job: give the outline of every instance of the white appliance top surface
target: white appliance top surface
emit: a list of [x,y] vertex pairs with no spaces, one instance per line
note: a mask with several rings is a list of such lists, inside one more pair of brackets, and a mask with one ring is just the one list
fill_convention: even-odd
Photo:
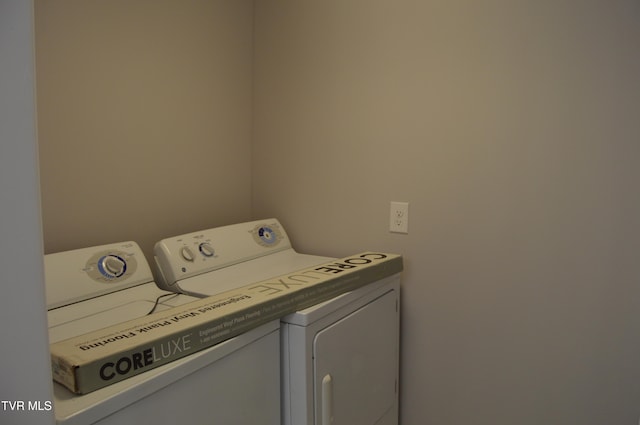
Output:
[[181,280],[176,283],[182,292],[187,294],[201,297],[214,295],[239,288],[257,282],[335,260],[335,258],[303,254],[298,253],[292,249],[288,249],[254,259]]
[[[56,420],[66,425],[93,423],[160,389],[185,376],[220,359],[270,333],[279,331],[279,321],[276,320],[265,324],[217,345],[84,395],[76,395],[61,385],[53,382]],[[53,309],[48,310],[49,342],[52,343],[118,323],[145,316],[152,310],[159,296],[161,297],[155,311],[161,311],[197,300],[189,295],[171,293],[158,288],[154,282],[149,282]]]
[[[298,253],[292,249],[282,251],[188,278],[176,282],[182,292],[199,297],[214,295],[275,277],[284,275],[336,260],[336,258],[311,255]],[[340,295],[332,299],[293,313],[281,318],[282,322],[303,326],[307,326],[329,313],[360,298],[393,281],[399,279],[399,275],[393,275],[355,290]]]
[[49,333],[50,343],[57,342],[74,336],[103,328],[107,326],[145,316],[152,310],[158,297],[162,296],[155,311],[160,311],[190,302],[196,299],[186,295],[171,294],[158,288],[154,282],[151,282],[137,286],[54,309],[48,311]]

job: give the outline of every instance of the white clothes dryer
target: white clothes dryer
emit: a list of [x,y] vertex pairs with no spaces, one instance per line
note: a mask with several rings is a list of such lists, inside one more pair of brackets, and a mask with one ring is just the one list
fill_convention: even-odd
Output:
[[[242,425],[252,424],[271,425],[280,424],[280,372],[277,366],[279,359],[279,322],[273,321],[246,333],[204,350],[84,395],[75,395],[55,382],[53,406],[57,423],[66,425],[81,424],[117,425],[147,423],[218,423]],[[163,291],[155,284],[150,268],[139,246],[134,241],[113,244],[45,255],[45,272],[50,344],[71,337],[194,301],[194,297]]]
[[[282,401],[282,423],[286,425],[396,425],[398,421],[398,404],[400,272],[281,319]],[[291,273],[337,259],[298,253],[294,250],[284,229],[277,219],[272,218],[205,230],[162,240],[155,245],[154,255],[159,272],[158,284],[164,289],[200,297],[213,295],[252,283]]]

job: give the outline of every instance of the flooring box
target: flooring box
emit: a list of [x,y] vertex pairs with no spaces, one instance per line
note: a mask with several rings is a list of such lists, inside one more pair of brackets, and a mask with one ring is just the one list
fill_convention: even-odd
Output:
[[140,318],[121,323],[55,343],[50,345],[53,379],[77,394],[87,393],[183,357],[221,342],[267,322],[327,300],[344,293],[402,271],[403,265],[401,255],[375,252],[364,252],[263,281],[258,282]]

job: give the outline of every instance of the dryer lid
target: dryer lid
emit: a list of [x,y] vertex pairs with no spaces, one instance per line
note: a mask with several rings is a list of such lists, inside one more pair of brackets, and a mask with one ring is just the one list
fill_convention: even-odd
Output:
[[278,276],[282,276],[291,273],[333,260],[334,258],[303,254],[298,253],[292,249],[288,249],[254,259],[181,280],[177,282],[180,292],[199,297],[214,295]]

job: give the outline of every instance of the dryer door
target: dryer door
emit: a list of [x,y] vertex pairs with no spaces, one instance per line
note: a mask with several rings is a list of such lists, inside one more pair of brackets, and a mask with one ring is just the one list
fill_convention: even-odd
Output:
[[392,410],[397,412],[397,392],[399,325],[397,306],[397,291],[390,291],[319,332],[314,339],[314,383],[315,425],[373,425]]

